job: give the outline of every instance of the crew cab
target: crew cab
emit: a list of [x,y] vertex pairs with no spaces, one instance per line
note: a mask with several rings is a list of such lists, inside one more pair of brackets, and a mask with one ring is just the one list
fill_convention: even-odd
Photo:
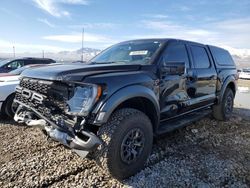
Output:
[[70,64],[58,65],[49,69],[43,67],[24,71],[19,85],[16,89],[16,96],[15,100],[19,105],[14,118],[17,122],[39,127],[49,136],[65,145],[81,156],[92,158],[109,173],[117,179],[123,179],[131,176],[142,169],[151,151],[154,137],[187,125],[202,118],[210,113],[218,120],[227,120],[231,116],[236,89],[237,72],[234,61],[228,51],[221,48],[189,41],[174,39],[141,39],[122,42],[103,51],[86,64]]

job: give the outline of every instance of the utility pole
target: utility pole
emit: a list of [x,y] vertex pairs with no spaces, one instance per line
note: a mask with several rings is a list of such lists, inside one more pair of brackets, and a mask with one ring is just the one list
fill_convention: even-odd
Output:
[[42,56],[44,59],[44,50],[42,50]]
[[15,46],[13,46],[13,56],[15,59]]
[[81,57],[81,61],[83,61],[83,55],[84,51],[83,53],[84,49],[83,50],[84,46],[84,27],[82,30],[82,49],[81,54],[82,52]]

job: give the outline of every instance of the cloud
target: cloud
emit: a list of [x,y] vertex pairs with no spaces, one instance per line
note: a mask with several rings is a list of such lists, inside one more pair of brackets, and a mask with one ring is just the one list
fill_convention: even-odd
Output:
[[[92,44],[98,46],[107,46],[116,42],[119,41],[134,39],[139,38],[176,38],[194,41],[203,43],[207,44],[211,44],[221,46],[230,46],[236,48],[240,48],[244,49],[250,48],[250,39],[249,35],[250,31],[250,18],[233,19],[229,19],[224,21],[216,21],[212,20],[203,23],[198,26],[188,24],[183,24],[171,21],[168,19],[153,19],[148,20],[143,20],[136,26],[134,34],[126,34],[114,36],[108,35],[101,35],[97,34],[85,33],[84,40],[86,43],[86,45]],[[54,41],[70,43],[80,43],[82,39],[81,33],[74,33],[72,34],[64,34],[44,36],[43,39]],[[100,23],[90,23],[84,25],[87,27],[112,27],[112,24]],[[135,31],[143,31],[144,32],[139,33]],[[75,25],[78,26],[84,26],[82,25]]]
[[111,29],[116,28],[121,25],[118,24],[105,22],[101,22],[99,23],[86,23],[74,25],[70,25],[67,27],[77,29],[81,28],[96,29]]
[[78,4],[83,5],[87,5],[90,3],[86,0],[55,0],[55,1],[67,4],[76,4],[77,5]]
[[[55,41],[61,42],[74,43],[80,43],[82,40],[82,34],[80,33],[76,33],[74,34],[70,34],[56,35],[44,36],[43,39]],[[105,36],[101,35],[92,34],[88,33],[84,33],[84,41],[86,42],[103,43],[113,43],[114,41],[114,40]]]
[[44,50],[52,52],[56,52],[63,51],[67,50],[70,51],[70,49],[59,47],[60,46],[47,45],[27,43],[15,43],[8,41],[0,39],[0,45],[1,53],[12,53],[13,49],[13,46],[15,46],[16,52],[19,53],[27,52],[31,52],[31,48],[32,50],[32,52],[42,52],[40,51]]
[[250,17],[246,18],[234,19],[231,19],[222,21],[213,23],[213,25],[220,29],[227,30],[234,33],[235,32],[240,32],[245,31],[249,33],[250,29]]
[[88,1],[86,0],[33,0],[33,1],[37,7],[41,9],[46,12],[55,17],[70,16],[70,13],[68,11],[64,10],[60,7],[60,4],[64,4],[79,5],[87,5],[88,3]]
[[168,18],[168,15],[160,14],[144,14],[143,16],[148,18],[157,19],[164,19]]
[[164,32],[168,31],[166,32],[177,31],[179,29],[183,28],[183,26],[181,26],[175,23],[169,21],[149,20],[144,20],[142,21],[143,27],[147,27],[146,28],[151,30],[160,31],[160,33]]
[[[210,39],[216,36],[216,32],[208,30],[204,28],[198,28],[192,27],[185,25],[178,24],[174,22],[168,21],[162,21],[156,20],[158,21],[153,20],[145,21],[146,20],[142,21],[142,27],[148,29],[146,30],[151,31],[149,36],[153,37],[154,38],[176,38],[188,40],[198,41],[202,42],[205,41],[200,39]],[[148,36],[147,35],[142,38],[148,38]]]
[[250,31],[250,18],[242,18],[238,19],[230,19],[222,21],[216,21],[212,20],[199,25],[200,26],[194,26],[189,24],[187,25],[166,20],[153,20],[155,19],[147,20],[142,20],[141,23],[142,23],[140,27],[144,29],[148,35],[140,35],[128,36],[131,38],[147,38],[151,37],[158,38],[158,37],[163,38],[177,38],[196,41],[199,42],[217,45],[224,45],[231,46],[237,48],[250,48],[250,39],[249,35]]
[[38,18],[37,20],[42,23],[43,23],[52,28],[55,28],[55,25],[48,21],[47,19],[43,18]]
[[249,35],[250,31],[250,17],[246,17],[244,18],[234,19],[230,19],[222,21],[217,22],[213,22],[207,26],[212,30],[213,30],[217,31],[218,35],[216,37],[215,42],[234,47],[239,48],[250,48],[250,39]]

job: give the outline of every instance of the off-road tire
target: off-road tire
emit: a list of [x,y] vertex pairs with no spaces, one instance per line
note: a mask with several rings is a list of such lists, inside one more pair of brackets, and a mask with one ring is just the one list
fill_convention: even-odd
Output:
[[[125,179],[133,175],[139,171],[143,168],[146,161],[151,152],[153,140],[153,131],[151,122],[149,118],[142,112],[138,110],[130,108],[125,108],[117,110],[113,113],[107,123],[101,126],[97,134],[101,139],[102,143],[97,149],[94,154],[94,158],[97,163],[113,177],[119,180]],[[122,144],[127,137],[125,136],[134,130],[138,130],[142,132],[144,137],[144,146],[139,155],[137,159],[130,164],[124,163],[124,157],[122,160],[122,153],[123,149]]]
[[[212,109],[213,111],[213,115],[215,119],[223,121],[228,120],[231,116],[233,110],[234,100],[234,94],[232,90],[233,89],[227,88],[223,96],[223,98],[220,104],[216,105],[214,105]],[[229,110],[226,109],[229,108]],[[229,105],[231,106],[228,106]]]

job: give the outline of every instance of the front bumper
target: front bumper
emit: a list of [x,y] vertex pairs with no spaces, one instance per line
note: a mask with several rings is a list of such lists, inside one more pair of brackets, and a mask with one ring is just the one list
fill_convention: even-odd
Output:
[[[41,128],[42,130],[46,131],[47,135],[53,139],[61,143],[74,151],[79,155],[82,157],[86,157],[86,156],[90,151],[94,150],[97,146],[101,144],[101,141],[94,133],[83,130],[79,132],[75,132],[75,130],[71,127],[65,126],[67,125],[62,126],[61,124],[57,124],[51,121],[40,113],[35,109],[17,100],[15,100],[19,105],[15,115],[14,120],[19,123],[24,123],[28,125],[28,126],[37,127]],[[39,118],[41,119],[36,119]]]

